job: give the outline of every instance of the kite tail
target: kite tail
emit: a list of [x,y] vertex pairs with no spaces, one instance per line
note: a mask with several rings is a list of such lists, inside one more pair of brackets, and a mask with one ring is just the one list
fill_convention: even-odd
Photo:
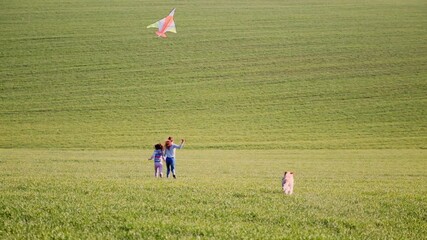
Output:
[[165,33],[162,33],[157,31],[157,33],[156,31],[157,36],[165,38],[167,37]]

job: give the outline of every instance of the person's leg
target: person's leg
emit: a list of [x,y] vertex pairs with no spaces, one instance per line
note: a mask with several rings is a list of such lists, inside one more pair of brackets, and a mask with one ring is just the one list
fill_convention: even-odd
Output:
[[161,163],[159,163],[159,175],[161,179],[163,176],[162,168],[163,164]]
[[171,159],[170,158],[166,158],[167,173],[167,179],[169,177],[171,170]]
[[171,166],[171,170],[174,178],[176,178],[175,166],[176,164],[175,165],[176,162],[174,158],[173,158]]
[[155,177],[160,177],[158,176],[162,177],[162,164],[160,163],[155,163]]
[[157,166],[155,163],[154,168],[154,177],[157,177],[157,169],[158,171]]

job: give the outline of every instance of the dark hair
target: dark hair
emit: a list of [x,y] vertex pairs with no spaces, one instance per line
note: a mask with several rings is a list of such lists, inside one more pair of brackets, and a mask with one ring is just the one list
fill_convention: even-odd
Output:
[[154,148],[157,150],[163,150],[163,145],[159,143],[155,145],[154,144]]

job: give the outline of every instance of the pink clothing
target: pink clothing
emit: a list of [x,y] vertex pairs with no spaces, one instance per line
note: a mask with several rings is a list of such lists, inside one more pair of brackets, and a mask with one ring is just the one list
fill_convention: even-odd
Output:
[[159,177],[158,176],[162,177],[163,173],[162,172],[162,166],[163,166],[162,162],[155,162],[154,167],[155,173],[155,177]]
[[157,163],[162,161],[163,159],[164,161],[163,151],[161,150],[155,150],[152,155],[150,159],[154,159],[154,162]]
[[163,163],[162,165],[162,160],[164,160],[163,151],[159,149],[157,150],[155,150],[152,155],[149,159],[149,160],[153,160],[154,158],[154,163],[155,177],[161,176],[160,177],[164,176],[163,175],[162,170]]

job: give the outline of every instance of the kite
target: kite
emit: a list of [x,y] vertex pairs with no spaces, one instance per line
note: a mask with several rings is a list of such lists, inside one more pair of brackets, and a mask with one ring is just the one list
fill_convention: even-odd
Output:
[[167,37],[165,33],[166,32],[171,32],[176,33],[176,28],[173,16],[174,16],[175,11],[175,7],[169,14],[168,16],[146,27],[149,28],[158,28],[158,31],[156,31],[157,36],[165,38]]

